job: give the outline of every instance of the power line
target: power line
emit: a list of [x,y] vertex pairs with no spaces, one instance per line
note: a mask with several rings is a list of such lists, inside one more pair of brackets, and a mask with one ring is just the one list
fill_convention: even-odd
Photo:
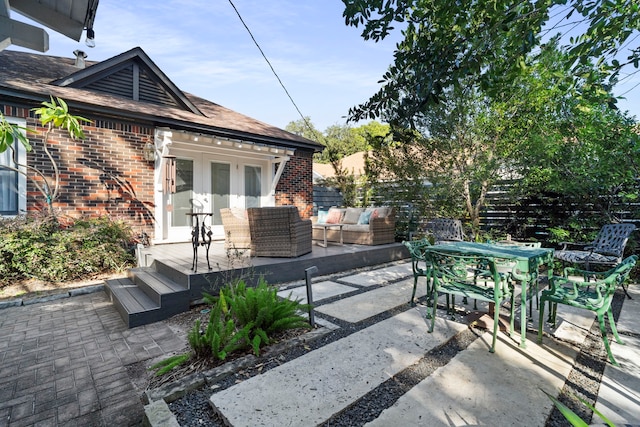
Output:
[[[320,137],[319,140],[325,139],[322,135],[318,135],[317,131],[312,127],[300,110],[287,89],[262,49],[255,38],[234,4],[232,0],[228,0],[256,46],[265,60],[269,66],[271,70],[293,105],[307,127],[309,131],[316,135],[316,137]],[[326,140],[325,143],[326,146]]]

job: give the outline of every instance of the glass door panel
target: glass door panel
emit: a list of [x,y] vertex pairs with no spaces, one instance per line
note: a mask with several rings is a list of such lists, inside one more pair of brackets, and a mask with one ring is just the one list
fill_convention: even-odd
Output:
[[[16,215],[18,212],[18,172],[4,168],[0,168],[0,215]],[[0,154],[0,165],[11,166],[12,168],[15,164],[12,157],[13,150],[10,149]]]
[[196,212],[213,213],[213,218],[206,217],[206,225],[210,225],[215,239],[224,238],[224,231],[219,211],[223,208],[242,208],[265,206],[265,197],[268,192],[268,178],[269,162],[259,159],[242,159],[236,156],[207,153],[199,153],[188,150],[175,149],[172,154],[176,156],[176,193],[167,194],[164,202],[167,207],[161,212],[166,222],[166,240],[181,241],[189,239],[191,231],[191,218],[185,214]]
[[194,202],[194,161],[190,159],[177,158],[176,161],[176,192],[171,195],[171,203],[172,208],[171,223],[171,227],[181,227],[190,226],[190,218],[186,214],[194,211],[193,200]]
[[214,217],[213,218],[213,225],[222,225],[220,214],[220,209],[230,207],[231,181],[231,165],[228,163],[221,163],[211,162],[211,187]]
[[256,207],[261,207],[262,189],[262,168],[259,166],[254,166],[244,165],[244,186],[245,208]]

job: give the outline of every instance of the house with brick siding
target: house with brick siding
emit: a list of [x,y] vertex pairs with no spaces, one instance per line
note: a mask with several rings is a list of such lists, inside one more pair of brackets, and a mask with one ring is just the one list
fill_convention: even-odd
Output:
[[[190,240],[191,212],[214,213],[211,222],[214,237],[223,238],[220,208],[290,205],[297,206],[302,217],[311,217],[313,205],[312,155],[323,147],[314,142],[251,118],[199,97],[181,91],[153,62],[141,48],[137,47],[112,58],[98,62],[87,61],[83,53],[76,51],[74,59],[7,50],[0,51],[0,110],[9,121],[38,132],[26,134],[34,150],[28,153],[20,146],[0,154],[0,164],[26,164],[52,176],[52,167],[42,149],[44,130],[32,110],[54,96],[67,102],[71,113],[89,119],[83,126],[85,139],[73,140],[63,131],[55,129],[47,145],[61,170],[61,190],[53,208],[65,216],[107,216],[128,221],[136,233],[146,232],[156,244]],[[30,181],[17,172],[0,168],[0,216],[14,216],[46,209],[45,201]]]

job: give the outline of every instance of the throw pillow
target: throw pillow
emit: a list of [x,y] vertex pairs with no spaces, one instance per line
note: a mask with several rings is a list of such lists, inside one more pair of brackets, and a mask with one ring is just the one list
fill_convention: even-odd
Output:
[[317,223],[320,224],[325,224],[327,220],[328,215],[328,211],[319,210],[318,213]]
[[375,209],[375,218],[385,218],[391,213],[391,209],[388,207],[379,207]]
[[328,213],[328,215],[326,221],[327,224],[335,224],[340,223],[340,221],[342,217],[342,213],[340,210],[336,209],[330,209]]
[[231,212],[233,216],[239,219],[246,219],[248,218],[248,214],[246,210],[241,208],[237,208],[233,207],[235,208],[231,208]]
[[359,208],[347,208],[343,219],[342,222],[346,224],[357,224],[361,213],[362,213],[363,209]]
[[361,225],[365,225],[370,223],[370,218],[373,212],[371,211],[366,211],[361,213],[357,224]]

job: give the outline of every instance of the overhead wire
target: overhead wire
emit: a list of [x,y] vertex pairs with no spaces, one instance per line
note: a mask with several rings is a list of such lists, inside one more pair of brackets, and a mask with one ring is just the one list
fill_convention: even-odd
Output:
[[243,25],[249,34],[252,40],[258,49],[282,88],[300,116],[308,130],[318,138],[318,142],[324,139],[324,145],[327,145],[326,141],[323,135],[318,133],[308,121],[306,117],[302,113],[293,98],[277,73],[261,47],[254,36],[235,5],[232,0],[228,0]]

